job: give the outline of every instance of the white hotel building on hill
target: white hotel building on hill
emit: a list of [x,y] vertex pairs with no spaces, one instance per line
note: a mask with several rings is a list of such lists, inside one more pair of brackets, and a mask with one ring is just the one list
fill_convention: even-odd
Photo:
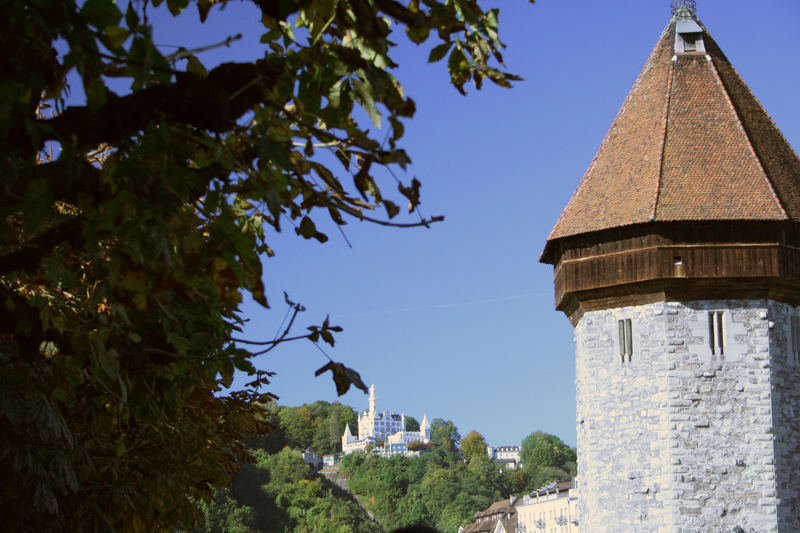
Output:
[[358,421],[358,437],[353,436],[348,424],[342,437],[342,452],[347,454],[359,451],[365,451],[368,445],[376,446],[380,443],[386,445],[386,455],[406,452],[408,443],[418,441],[425,443],[430,442],[430,425],[425,414],[420,425],[420,431],[406,431],[405,415],[401,413],[395,413],[391,411],[377,412],[376,408],[375,385],[370,386],[369,409],[360,413]]

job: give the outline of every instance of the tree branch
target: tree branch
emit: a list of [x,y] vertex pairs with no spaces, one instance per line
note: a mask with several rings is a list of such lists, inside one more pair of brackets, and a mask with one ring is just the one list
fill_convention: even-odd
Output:
[[[225,63],[213,69],[206,78],[187,73],[178,73],[176,82],[170,85],[152,86],[122,97],[109,92],[106,104],[94,112],[85,106],[70,107],[55,118],[35,121],[42,131],[41,143],[52,138],[81,147],[93,147],[105,142],[113,145],[143,129],[150,123],[162,119],[168,122],[185,124],[217,133],[226,131],[233,127],[240,116],[264,98],[264,89],[274,83],[285,71],[285,67],[264,60],[256,63]],[[26,146],[23,138],[15,141],[19,148]]]
[[293,306],[293,314],[282,334],[277,338],[271,341],[250,341],[242,339],[238,339],[231,337],[231,340],[247,344],[265,346],[270,346],[267,348],[252,355],[261,355],[268,352],[280,343],[305,338],[309,338],[313,333],[305,335],[293,337],[287,337],[295,320],[297,315],[304,309],[300,304],[295,303]]
[[337,201],[335,207],[351,215],[360,220],[374,223],[382,226],[403,228],[418,227],[428,227],[432,223],[440,222],[444,220],[444,216],[434,216],[426,219],[424,218],[418,222],[410,223],[397,223],[370,217],[365,215],[356,209]]
[[174,61],[182,59],[195,54],[200,53],[224,46],[229,47],[232,43],[241,39],[242,37],[242,33],[237,33],[236,35],[230,36],[223,41],[209,45],[187,50],[186,49],[180,50],[173,54],[164,57],[168,61]]

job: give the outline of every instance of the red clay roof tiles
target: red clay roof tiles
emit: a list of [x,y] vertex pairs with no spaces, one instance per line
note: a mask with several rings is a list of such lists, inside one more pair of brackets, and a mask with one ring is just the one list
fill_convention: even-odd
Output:
[[706,30],[702,35],[707,51],[675,54],[674,48],[677,17],[673,17],[655,47],[582,180],[552,231],[548,241],[585,233],[654,221],[800,220],[800,160]]

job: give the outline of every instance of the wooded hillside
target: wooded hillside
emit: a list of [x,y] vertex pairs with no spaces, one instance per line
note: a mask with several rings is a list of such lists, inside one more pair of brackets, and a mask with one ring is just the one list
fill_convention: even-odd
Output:
[[491,460],[486,453],[486,441],[476,430],[460,440],[457,427],[450,420],[434,419],[438,435],[432,446],[419,456],[385,458],[359,453],[348,455],[339,464],[341,477],[346,479],[350,493],[313,474],[297,450],[311,448],[320,454],[337,452],[344,424],[349,423],[353,433],[357,428],[357,414],[349,406],[319,401],[298,407],[270,406],[268,422],[276,426],[274,430],[252,445],[257,462],[244,466],[231,489],[217,489],[214,503],[202,506],[207,525],[191,531],[196,533],[283,532],[304,533],[309,532],[372,533],[417,524],[431,525],[445,533],[455,533],[459,527],[472,522],[474,515],[496,501],[534,490],[548,482],[569,480],[575,473],[575,450],[567,446],[557,437],[538,431],[523,439],[521,454],[526,465],[518,470],[509,470]]

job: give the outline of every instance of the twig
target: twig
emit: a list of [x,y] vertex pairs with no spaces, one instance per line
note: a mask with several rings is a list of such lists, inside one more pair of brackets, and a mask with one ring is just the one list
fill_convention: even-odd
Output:
[[355,209],[341,203],[337,203],[336,207],[357,218],[360,220],[371,222],[383,226],[404,228],[413,227],[421,227],[419,226],[429,227],[431,223],[440,222],[444,220],[444,216],[434,216],[427,219],[423,219],[418,222],[412,223],[399,223],[391,222],[367,216]]
[[307,338],[314,333],[292,337],[287,337],[298,314],[303,309],[300,304],[294,304],[293,307],[294,312],[293,313],[286,328],[280,336],[270,341],[251,341],[243,339],[239,339],[231,337],[231,340],[247,344],[261,346],[269,346],[265,350],[252,354],[255,356],[267,353],[280,343],[300,339]]
[[168,61],[176,61],[187,57],[193,55],[220,47],[224,46],[229,47],[232,43],[241,39],[243,34],[239,33],[233,36],[230,36],[221,42],[192,49],[186,50],[181,50],[164,57]]

